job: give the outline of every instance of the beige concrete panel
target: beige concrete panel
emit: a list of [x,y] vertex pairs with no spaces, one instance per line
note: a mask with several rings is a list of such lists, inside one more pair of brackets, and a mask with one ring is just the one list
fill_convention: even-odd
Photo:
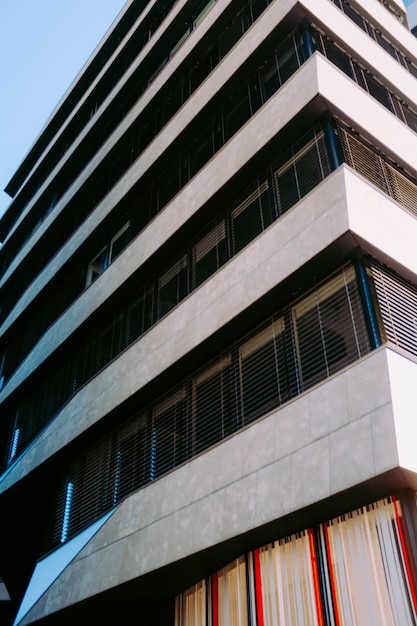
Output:
[[349,423],[349,415],[348,411],[349,403],[346,385],[346,375],[340,375],[325,381],[309,394],[310,434],[311,442],[324,436],[329,432],[339,429]]
[[371,423],[370,415],[366,415],[360,418],[329,435],[330,493],[336,493],[360,483],[364,481],[375,474],[373,454]]
[[[410,436],[408,416],[400,415],[400,403],[394,420],[389,391],[391,385],[395,390],[395,396],[404,391],[403,373],[415,370],[417,365],[387,348],[381,348],[338,374],[214,448],[126,499],[50,589],[49,600],[51,609],[69,604],[183,558],[244,532],[319,501],[398,466],[396,433],[406,426]],[[269,457],[262,460],[262,448],[258,465],[252,464],[252,471],[240,477],[232,463],[229,471],[228,460],[234,449],[244,458],[247,446],[251,444],[255,448],[260,438],[267,437],[280,426],[280,417],[285,414],[292,419],[293,442],[282,459],[271,462]],[[358,403],[351,406],[350,422],[341,424],[329,417],[327,432],[323,422],[317,431],[317,413],[328,415],[332,395],[336,409],[342,389],[362,379],[364,366],[380,380],[380,390],[369,388],[370,398],[365,408]],[[217,475],[210,485],[206,483],[205,494],[189,489],[186,504],[182,495],[167,507],[162,500],[183,482],[174,475],[186,470],[195,483],[206,481],[207,466],[201,462],[205,456],[210,460],[211,473]],[[317,439],[303,437],[302,447],[296,436],[300,434],[300,423],[296,418],[302,413],[311,426],[305,430]],[[87,572],[100,571],[104,566],[114,572],[113,580],[97,580]],[[394,371],[398,372],[387,385],[386,377]],[[76,579],[84,581],[82,586],[71,584]],[[65,595],[66,586],[71,587],[71,594]],[[283,451],[275,450],[276,458]],[[353,387],[349,394],[356,395]],[[275,439],[278,448],[280,439]]]
[[239,437],[239,447],[241,451],[242,461],[242,477],[250,474],[271,463],[275,460],[275,429],[272,420],[268,419],[261,419],[258,423],[256,428],[248,428],[243,431]]
[[358,362],[354,368],[348,368],[346,371],[346,382],[348,402],[349,417],[349,421],[354,421],[363,416],[367,416],[373,411],[391,402],[391,393],[389,381],[389,373],[386,363],[386,350],[379,350],[372,353],[372,360],[369,356]]
[[276,413],[275,422],[275,459],[281,459],[286,457],[295,451],[302,449],[310,443],[310,424],[309,401],[308,395],[303,394],[294,400],[285,405]]
[[[222,535],[222,539],[226,540],[246,531],[250,528],[254,528],[256,497],[256,474],[251,474],[225,488],[224,499],[224,509]],[[241,456],[245,451],[241,449]]]
[[[206,283],[187,298],[173,311],[81,390],[46,429],[16,465],[3,479],[1,488],[11,484],[39,462],[98,420],[114,407],[212,333],[287,276],[349,229],[349,221],[353,222],[356,231],[391,252],[402,263],[411,256],[413,249],[413,235],[416,231],[417,222],[394,203],[387,199],[343,166],[323,182],[305,198],[233,259]],[[386,235],[382,239],[378,229],[372,229],[372,214],[377,204],[393,225],[403,223],[402,230],[405,234],[401,246]],[[365,407],[371,370],[367,370],[358,384],[356,393],[352,395],[348,386],[349,404],[357,401]],[[313,207],[319,207],[322,215],[327,215],[330,227],[317,229]],[[363,189],[369,198],[368,208],[357,202]],[[306,240],[316,246],[312,249],[302,244]],[[276,244],[283,239],[283,247]],[[285,450],[285,436],[281,440]],[[372,383],[378,388],[379,380]],[[363,389],[364,400],[360,397]]]
[[372,448],[375,472],[376,475],[382,474],[399,464],[397,437],[395,426],[395,421],[393,418],[393,405],[390,403],[371,412],[370,414],[372,437]]
[[271,464],[266,465],[257,472],[256,477],[256,497],[254,526],[259,526],[274,519],[278,519],[291,511],[291,458],[289,455],[284,458]]
[[330,461],[329,438],[327,436],[310,444],[295,452],[291,456],[291,510],[296,510],[308,505],[326,498],[331,495],[330,474]]

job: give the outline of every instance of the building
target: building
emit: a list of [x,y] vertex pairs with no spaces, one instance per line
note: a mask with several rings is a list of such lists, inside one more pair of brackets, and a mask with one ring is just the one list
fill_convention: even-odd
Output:
[[402,0],[150,0],[131,0],[57,107],[5,190],[14,198],[0,222],[1,326],[0,622],[7,626],[84,624],[193,626],[364,625],[411,626],[417,624],[417,480],[415,384],[417,377],[417,40],[410,32]]

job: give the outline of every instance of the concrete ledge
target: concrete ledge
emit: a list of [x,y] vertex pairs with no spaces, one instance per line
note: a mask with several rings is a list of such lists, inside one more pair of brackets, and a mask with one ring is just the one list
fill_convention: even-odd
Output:
[[[417,472],[417,465],[410,443],[415,441],[416,429],[412,406],[407,404],[413,390],[409,377],[415,380],[417,364],[386,348],[381,348],[284,406],[163,478],[128,497],[55,582],[34,610],[38,618],[190,556],[293,512],[399,468]],[[112,572],[111,579],[97,575],[100,571]]]

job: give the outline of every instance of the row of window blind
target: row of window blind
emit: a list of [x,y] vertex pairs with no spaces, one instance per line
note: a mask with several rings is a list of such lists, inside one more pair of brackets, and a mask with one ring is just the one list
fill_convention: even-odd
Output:
[[[289,306],[280,311],[260,327],[231,346],[203,368],[186,379],[176,388],[141,410],[130,421],[74,460],[64,471],[53,540],[56,545],[62,540],[63,519],[67,520],[65,537],[71,536],[102,515],[128,494],[154,480],[307,389],[365,355],[371,350],[366,318],[354,269],[349,265]],[[417,318],[417,289],[371,260],[367,271],[377,298],[378,316],[381,320],[380,332],[383,339],[417,358],[417,331],[414,322]],[[71,516],[66,515],[68,483],[71,485]]]
[[[86,344],[80,344],[76,355],[55,371],[54,376],[40,381],[32,392],[28,392],[12,413],[6,463],[11,463],[37,433],[86,382],[154,324],[247,244],[331,172],[324,133],[317,127],[295,144],[275,162],[271,168],[257,178],[224,214],[209,224],[191,245],[186,247],[151,283],[146,283],[134,290],[135,298],[123,304],[121,309],[112,311],[113,318],[100,326]],[[385,161],[370,147],[339,123],[338,130],[344,159],[354,168],[396,199],[415,208],[416,187],[402,174]],[[389,173],[390,185],[381,185],[383,172]],[[401,199],[393,190],[402,190]]]
[[362,626],[366,624],[390,626],[415,626],[417,618],[417,600],[415,588],[415,571],[406,545],[401,506],[396,496],[392,496],[335,518],[316,527],[307,529],[264,546],[236,559],[177,596],[175,607],[175,626],[292,626]]
[[[417,78],[417,65],[415,61],[413,61],[397,47],[382,33],[355,9],[350,4],[347,0],[331,0],[334,4],[344,12],[350,19],[373,39],[383,48],[399,63],[412,74]],[[389,5],[382,0],[379,0],[382,4]]]
[[[413,128],[417,128],[417,115],[331,42],[322,35],[316,33],[317,44],[320,50],[341,69],[368,91],[390,110]],[[300,65],[305,59],[303,48],[305,35],[291,35],[287,40],[265,64],[262,70],[262,101],[266,101]],[[31,314],[31,324],[23,326],[19,343],[21,349],[17,350],[13,339],[13,351],[5,348],[1,375],[3,384],[30,350],[38,338],[51,322],[50,318],[59,314],[60,310],[68,305],[68,298],[73,298],[72,289],[65,289],[60,309],[58,304],[59,294],[54,289],[53,300],[56,306],[49,306],[47,315],[42,311],[35,331],[35,320]],[[404,176],[396,175],[395,170],[388,168],[387,181],[393,180],[393,184],[387,184],[387,192],[400,202],[415,212],[414,193],[414,184]],[[163,207],[182,186],[180,175],[182,168],[174,164],[174,168],[163,172],[157,195],[159,204]],[[195,159],[189,159],[190,166],[198,171],[216,150],[214,138],[210,131],[206,139],[198,136]],[[219,145],[236,131],[252,113],[257,110],[258,104],[254,105],[253,90],[250,87],[242,102],[247,110],[241,119],[241,113],[234,111],[235,121],[232,128],[225,117],[225,137]],[[108,265],[110,258],[106,247],[94,258],[100,262],[100,267],[96,268],[91,261],[87,271],[86,284],[90,284]],[[128,227],[124,232],[124,246],[133,237],[136,231],[129,222]],[[12,300],[2,303],[4,316],[18,297],[18,292],[13,292]],[[287,189],[294,197],[283,198],[281,203],[291,205],[297,198],[293,186]],[[281,175],[283,179],[294,174],[285,165]],[[205,140],[209,140],[210,148],[204,148]],[[373,182],[380,182],[378,176],[373,176]],[[197,156],[203,149],[204,157]],[[300,158],[298,168],[303,166]],[[190,171],[185,180],[194,173]],[[308,159],[304,160],[308,168]],[[267,222],[268,216],[263,220]]]
[[[369,352],[370,346],[354,269],[348,265],[330,279],[274,316],[251,334],[231,346],[214,360],[182,382],[179,386],[141,411],[131,421],[75,460],[68,469],[62,488],[54,539],[57,543],[62,537],[63,520],[66,519],[66,536],[71,536],[120,501],[125,495],[157,478],[250,423],[254,420]],[[71,492],[72,502],[70,521],[66,512],[68,483],[72,485]]]
[[[223,56],[240,38],[265,9],[269,2],[266,0],[254,0],[232,20],[231,26],[224,31],[228,33],[229,44],[220,56],[217,54],[217,60],[211,59],[208,65],[200,61],[199,66],[203,65],[207,65],[207,69],[193,87],[187,89],[187,97],[195,90],[207,74],[211,72]],[[366,72],[361,69],[362,77],[359,83],[366,89],[406,123],[415,130],[417,124],[415,112],[405,105],[397,98],[391,94]],[[390,53],[406,67],[410,71],[417,70],[413,63],[406,58],[399,50],[390,44],[384,37],[380,37],[378,31],[369,25],[368,22],[356,13],[345,0],[335,0],[338,6],[352,19],[359,20],[361,27],[372,35],[380,45],[388,46]],[[112,186],[129,165],[131,161],[126,165],[122,167],[122,171],[117,175],[115,181],[113,175],[110,171],[106,173],[106,190],[93,200],[93,206],[97,203],[108,188],[108,181],[111,180]],[[165,120],[164,123],[168,121],[184,101],[184,92],[181,97],[176,96],[169,97],[166,101],[178,102]],[[155,132],[159,132],[161,127],[156,120],[152,123],[156,127],[156,131],[151,132],[147,141],[140,149],[143,150]],[[289,68],[285,69],[286,76],[280,76],[281,84],[298,67],[294,66],[289,73]],[[3,303],[3,317],[10,310],[13,303],[11,302],[7,305]],[[267,74],[265,74],[264,87],[265,92],[263,97],[269,97],[267,85],[268,81]],[[57,199],[55,189],[53,202],[48,202],[47,214]],[[112,170],[115,169],[115,163],[120,161],[120,154],[118,158],[112,157]],[[303,62],[304,51],[299,50],[298,51],[299,58],[298,63]],[[141,124],[142,132],[149,134],[144,128],[149,126],[149,120],[147,124]],[[132,154],[138,152],[131,147],[124,151]],[[86,198],[81,204],[86,206],[91,204]],[[236,36],[230,37],[230,33],[236,31]],[[39,272],[41,267],[37,267],[34,271]],[[226,125],[226,137],[228,136],[227,123]],[[356,73],[358,73],[358,65],[356,64]],[[272,84],[277,80],[273,77]],[[277,86],[275,85],[272,90],[276,90]],[[345,60],[342,64],[342,67],[346,64]],[[204,145],[200,140],[199,145]],[[212,57],[212,51],[208,56]],[[351,69],[346,73],[351,73]],[[76,211],[71,212],[75,215]],[[236,111],[233,116],[236,117]],[[158,111],[155,115],[159,115]],[[98,187],[102,187],[101,183]]]
[[[324,133],[318,126],[300,140],[270,168],[251,184],[224,213],[208,224],[199,236],[189,244],[164,268],[153,279],[132,290],[132,296],[117,309],[112,309],[111,318],[103,321],[85,343],[79,343],[79,349],[72,359],[66,359],[63,365],[57,367],[53,376],[40,381],[36,388],[20,401],[15,413],[17,422],[12,429],[20,428],[19,444],[14,451],[16,455],[79,388],[161,318],[240,250],[282,213],[291,207],[291,203],[303,197],[323,177],[331,172],[324,144]],[[275,198],[280,198],[277,206]],[[9,456],[9,462],[14,458]]]

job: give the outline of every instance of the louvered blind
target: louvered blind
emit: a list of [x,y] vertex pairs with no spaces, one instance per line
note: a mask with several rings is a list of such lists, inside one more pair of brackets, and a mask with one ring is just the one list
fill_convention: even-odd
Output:
[[85,452],[66,469],[59,501],[54,542],[59,543],[70,537],[110,509],[129,493],[165,474],[188,459],[212,446],[284,402],[362,356],[370,347],[354,269],[348,264],[313,290],[282,310],[228,348],[200,370],[191,374],[178,387],[155,400],[127,423],[106,436],[104,440]]
[[284,213],[310,191],[331,172],[331,168],[325,142],[323,130],[316,128],[312,131],[310,140],[303,136],[303,143],[298,142],[288,151],[283,154],[274,166],[274,180],[278,201],[278,209],[280,215]]
[[381,190],[399,203],[412,213],[417,216],[417,184],[408,178],[374,150],[363,140],[353,134],[350,130],[339,124],[338,129],[344,160],[356,171],[366,178]]
[[417,288],[389,270],[374,263],[370,266],[375,287],[386,340],[414,355],[417,356]]
[[292,307],[293,339],[297,355],[300,388],[304,389],[370,351],[369,340],[364,320],[361,302],[353,267],[348,267],[321,287]]

